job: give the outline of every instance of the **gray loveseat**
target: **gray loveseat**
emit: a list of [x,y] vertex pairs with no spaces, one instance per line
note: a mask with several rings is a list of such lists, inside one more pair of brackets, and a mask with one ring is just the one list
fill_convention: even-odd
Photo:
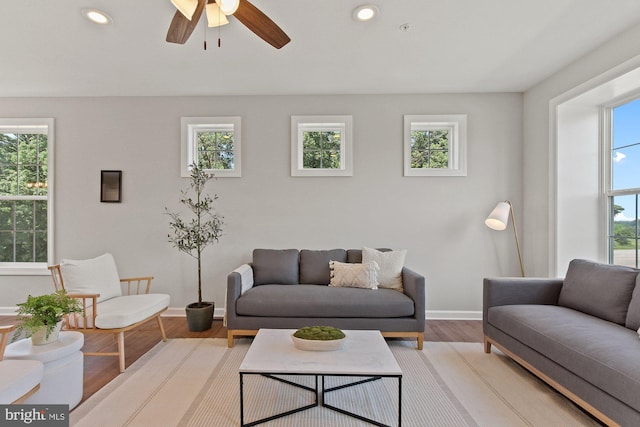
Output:
[[640,426],[640,340],[637,331],[640,326],[640,277],[637,269],[596,263],[584,260],[572,260],[564,279],[516,278],[484,279],[483,327],[486,354],[490,352],[492,344],[607,425]]
[[392,289],[363,289],[351,287],[331,287],[329,262],[362,263],[362,250],[337,250],[257,249],[253,251],[253,261],[238,268],[228,275],[226,307],[226,323],[228,331],[228,346],[233,347],[234,336],[253,336],[260,328],[283,329],[296,329],[304,326],[325,325],[346,329],[365,330],[380,330],[385,337],[406,337],[416,339],[419,350],[423,345],[425,322],[425,280],[423,276],[405,267],[402,270],[403,293]]

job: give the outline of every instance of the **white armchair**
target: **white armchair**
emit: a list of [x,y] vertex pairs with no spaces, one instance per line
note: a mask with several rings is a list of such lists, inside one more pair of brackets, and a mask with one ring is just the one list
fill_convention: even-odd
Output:
[[34,360],[3,360],[5,350],[7,341],[10,334],[16,327],[12,325],[10,326],[0,326],[0,404],[19,404],[39,390],[44,371],[44,367],[42,362]]
[[[120,279],[117,270],[113,256],[108,253],[95,258],[86,260],[62,260],[60,264],[48,267],[51,272],[56,290],[64,289],[69,296],[80,299],[84,313],[73,313],[67,316],[65,329],[88,333],[113,333],[117,341],[118,352],[84,352],[85,355],[119,356],[120,372],[125,371],[125,358],[124,333],[142,324],[155,319],[159,328],[163,341],[167,341],[160,314],[167,309],[170,301],[169,295],[149,293],[152,277],[141,277]],[[124,294],[122,290],[122,284],[126,289]]]

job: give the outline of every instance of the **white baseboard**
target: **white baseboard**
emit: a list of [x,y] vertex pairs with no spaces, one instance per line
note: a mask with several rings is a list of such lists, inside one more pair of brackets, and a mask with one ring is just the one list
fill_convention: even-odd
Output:
[[429,311],[429,309],[426,313],[426,319],[429,320],[482,320],[482,311],[441,311],[437,310]]
[[[482,320],[482,311],[449,311],[431,310],[426,312],[426,316],[427,320]],[[184,317],[186,316],[184,307],[169,307],[166,312],[163,313],[162,317]],[[16,314],[15,312],[17,307],[0,307],[0,316],[12,316]],[[214,318],[223,318],[225,309],[223,308],[215,308],[214,313]]]

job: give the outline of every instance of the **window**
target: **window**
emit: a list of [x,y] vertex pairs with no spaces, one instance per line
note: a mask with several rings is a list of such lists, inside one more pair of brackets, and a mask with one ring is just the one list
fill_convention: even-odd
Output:
[[292,147],[291,170],[291,176],[352,176],[352,116],[292,116],[291,123],[291,139]]
[[52,260],[52,207],[53,145],[53,119],[0,119],[0,274],[48,274],[46,267]]
[[404,115],[404,176],[466,176],[466,115]]
[[639,267],[639,251],[640,237],[638,220],[640,187],[640,98],[614,107],[610,109],[611,128],[609,134],[611,139],[608,148],[609,169],[607,191],[609,211],[609,263]]
[[198,164],[206,171],[213,174],[217,177],[241,177],[241,117],[183,117],[181,121],[182,133],[182,151],[181,174],[184,178],[190,176],[190,165]]

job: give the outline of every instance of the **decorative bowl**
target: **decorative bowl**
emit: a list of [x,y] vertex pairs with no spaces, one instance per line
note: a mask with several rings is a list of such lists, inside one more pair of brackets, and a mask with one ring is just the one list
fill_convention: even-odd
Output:
[[343,347],[347,337],[339,339],[329,340],[314,340],[297,338],[292,333],[291,337],[295,348],[302,350],[309,351],[333,351],[341,349]]

